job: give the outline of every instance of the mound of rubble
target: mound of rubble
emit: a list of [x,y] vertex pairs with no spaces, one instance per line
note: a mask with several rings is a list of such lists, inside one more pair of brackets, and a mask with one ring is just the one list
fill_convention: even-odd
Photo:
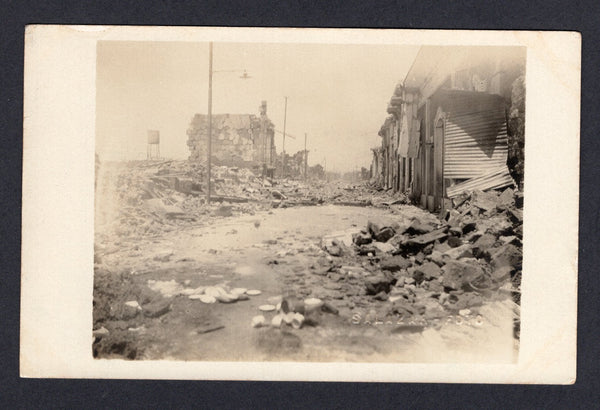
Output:
[[[297,206],[312,206],[327,203],[356,206],[389,205],[390,197],[384,192],[380,192],[364,184],[350,185],[344,182],[302,181],[289,179],[277,180],[263,177],[246,168],[219,166],[211,168],[212,181],[211,204],[206,204],[206,170],[202,164],[188,161],[128,161],[102,164],[97,173],[98,185],[96,189],[96,232],[123,237],[155,236],[186,226],[205,223],[209,217],[225,217],[242,214],[254,214],[256,211]],[[398,194],[391,202],[406,203],[405,196]]]
[[[450,315],[476,315],[479,308],[487,301],[512,299],[516,310],[520,301],[520,286],[522,270],[523,198],[522,193],[509,188],[500,193],[496,191],[467,193],[454,200],[455,208],[447,211],[439,218],[424,212],[421,217],[404,218],[400,216],[383,221],[371,221],[362,230],[334,234],[323,239],[322,247],[330,255],[329,260],[312,267],[314,274],[322,276],[325,288],[336,289],[340,295],[319,295],[327,300],[327,296],[351,301],[340,305],[349,307],[352,312],[363,318],[369,312],[382,320],[399,318],[416,323],[421,321],[442,320]],[[515,330],[518,336],[518,317],[516,317]]]
[[113,232],[120,236],[153,236],[185,226],[202,223],[212,216],[220,217],[240,213],[252,213],[259,208],[269,208],[270,204],[262,204],[270,194],[268,181],[261,181],[249,169],[220,166],[212,167],[212,183],[213,191],[210,205],[206,204],[205,187],[206,171],[203,165],[187,161],[168,161],[160,162],[132,161],[125,163],[113,163],[103,164],[96,193],[96,228],[101,232]]

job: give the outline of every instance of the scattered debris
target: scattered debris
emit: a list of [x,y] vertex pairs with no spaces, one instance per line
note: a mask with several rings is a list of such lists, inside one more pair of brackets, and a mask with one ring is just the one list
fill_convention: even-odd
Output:
[[324,303],[321,299],[315,298],[309,298],[304,300],[304,309],[306,312],[310,312],[320,308],[324,305]]
[[[98,357],[115,354],[130,358],[140,357],[144,352],[135,342],[154,326],[178,320],[176,315],[184,312],[191,317],[197,335],[224,328],[201,316],[234,308],[226,305],[262,295],[262,290],[234,286],[261,286],[266,295],[281,293],[286,296],[257,297],[258,310],[269,314],[252,317],[251,327],[270,327],[259,331],[261,340],[272,347],[262,334],[267,332],[276,341],[285,332],[307,334],[312,326],[327,327],[330,322],[370,324],[391,322],[390,333],[423,332],[422,320],[431,321],[453,315],[467,321],[480,315],[482,306],[491,301],[514,298],[518,307],[522,271],[523,205],[522,192],[512,189],[462,192],[451,199],[454,207],[436,216],[408,204],[405,196],[390,198],[389,194],[367,185],[327,184],[319,182],[306,184],[299,181],[262,179],[249,170],[216,166],[214,170],[215,194],[209,204],[202,193],[204,170],[201,165],[174,161],[155,163],[131,162],[121,169],[115,183],[116,201],[111,215],[100,215],[95,250],[94,317],[94,355]],[[251,234],[264,234],[256,245],[269,255],[265,267],[280,275],[282,288],[274,291],[259,281],[253,283],[250,278],[261,270],[231,263],[225,272],[200,272],[195,276],[179,276],[186,266],[194,266],[189,257],[153,239],[173,230],[208,224],[232,234],[226,238],[233,242],[248,233],[228,226],[218,227],[227,218],[263,211],[268,212],[271,207],[316,206],[327,203],[382,207],[390,210],[385,219],[371,218],[363,226],[347,225],[328,235],[308,238],[301,244],[294,238],[299,232],[288,231],[268,238],[268,223],[260,232],[261,220],[251,216],[244,217]],[[145,266],[133,263],[121,272],[109,272],[104,267],[126,245],[131,250],[130,255]],[[137,246],[141,238],[153,243],[152,252],[145,258]],[[224,258],[218,244],[209,243],[216,248],[207,258]],[[299,257],[312,259],[310,264],[300,266]]]
[[324,302],[321,308],[321,309],[323,312],[330,313],[336,315],[339,313],[339,310],[334,306],[330,303],[326,302]]
[[[360,269],[351,269],[338,263],[313,271],[323,277],[320,287],[336,294],[318,292],[330,300],[351,299],[350,311],[376,303],[391,303],[394,307],[381,313],[382,320],[386,318],[441,318],[445,315],[470,312],[483,304],[485,300],[494,300],[494,296],[503,297],[498,293],[489,293],[501,288],[513,295],[519,295],[522,254],[519,245],[522,238],[522,211],[517,207],[519,192],[508,188],[501,192],[494,191],[466,193],[459,196],[456,208],[443,212],[440,220],[427,213],[415,216],[408,222],[402,217],[385,221],[370,221],[363,230],[340,232],[324,237],[321,243],[324,250],[344,261],[365,258]],[[395,331],[404,332],[418,328],[401,326]],[[325,300],[322,310],[333,305]]]
[[[204,303],[209,304],[216,303],[217,299],[213,296],[207,295],[199,295],[199,300]],[[191,296],[190,297],[191,299]]]
[[[204,165],[196,162],[170,161],[155,161],[103,162],[97,185],[97,197],[110,199],[110,205],[99,207],[96,217],[96,230],[104,242],[110,242],[110,238],[129,236],[155,237],[183,226],[200,226],[210,218],[224,218],[242,214],[250,214],[273,207],[310,206],[332,203],[338,205],[391,207],[404,200],[389,201],[389,195],[369,185],[361,184],[350,185],[345,182],[328,182],[316,180],[306,182],[289,179],[274,181],[259,176],[249,169],[223,166],[212,166],[213,190],[210,203],[206,203],[204,190],[206,182],[206,171]],[[253,222],[256,228],[260,227],[261,221],[257,220]],[[102,251],[95,255],[100,261]],[[276,183],[277,189],[272,188]],[[400,194],[396,196],[405,198]]]
[[96,337],[100,337],[108,335],[110,332],[103,326],[93,331],[93,336]]
[[216,297],[217,300],[222,303],[232,303],[238,300],[238,297],[239,296],[228,293],[224,293],[217,296]]
[[297,298],[292,296],[293,297],[288,297],[284,298],[281,302],[281,308],[282,312],[286,314],[291,312],[294,313],[304,313],[305,309],[305,303]]
[[300,329],[303,325],[305,320],[304,315],[303,315],[299,313],[295,313],[292,318],[291,324],[293,328],[298,329]]
[[196,333],[199,334],[204,334],[219,330],[223,329],[226,327],[223,325],[215,325],[213,326],[206,326],[202,328],[196,330]]
[[271,321],[271,326],[276,328],[280,328],[282,324],[283,319],[281,314],[278,314],[274,316]]
[[126,305],[133,308],[139,310],[143,310],[137,301],[129,301],[124,304]]
[[253,316],[251,323],[251,326],[255,328],[261,327],[265,325],[266,321],[265,317],[263,315]]
[[144,315],[148,317],[155,318],[163,315],[167,313],[171,308],[171,299],[166,299],[164,300],[160,300],[143,305],[143,309]]
[[147,284],[150,289],[161,294],[165,297],[171,297],[175,295],[180,294],[183,290],[183,286],[174,280],[164,281],[148,280]]

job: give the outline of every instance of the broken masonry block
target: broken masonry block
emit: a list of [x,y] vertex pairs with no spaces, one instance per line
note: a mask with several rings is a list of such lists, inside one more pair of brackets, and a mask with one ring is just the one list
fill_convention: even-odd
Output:
[[383,291],[387,293],[390,291],[390,287],[396,283],[397,279],[389,275],[382,274],[378,274],[378,275],[365,279],[365,287],[368,295],[375,295]]
[[435,279],[441,276],[442,272],[441,268],[436,264],[432,262],[427,262],[422,265],[415,268],[415,273],[412,277],[416,279],[415,276],[419,276],[427,280]]
[[399,255],[396,255],[389,258],[384,259],[380,264],[382,270],[386,270],[392,272],[396,272],[409,267],[412,265],[409,260]]
[[430,224],[426,224],[422,223],[417,219],[416,218],[406,230],[405,232],[414,235],[426,234],[432,232],[436,228]]
[[511,244],[507,244],[509,245],[504,245],[490,252],[490,264],[494,269],[498,269],[502,267],[508,266],[518,270],[522,268],[522,252],[515,246]]
[[423,246],[440,239],[446,238],[448,236],[446,232],[447,227],[439,229],[422,235],[416,236],[406,241],[406,244],[410,246],[412,245]]
[[389,227],[383,227],[374,237],[374,239],[379,242],[386,242],[390,239],[395,235],[395,232],[393,228]]
[[443,279],[442,283],[444,287],[456,290],[468,287],[469,283],[480,277],[484,272],[482,268],[477,264],[456,260],[448,260],[443,269]]
[[359,246],[371,243],[373,239],[370,234],[361,232],[353,235],[353,243]]
[[[459,238],[455,236],[449,236],[446,242],[450,247],[455,248],[461,246],[463,243],[463,241]],[[454,228],[450,228],[451,230]]]
[[489,249],[493,248],[497,240],[495,236],[491,234],[487,233],[478,238],[474,243],[472,248],[474,256],[480,258],[484,256]]

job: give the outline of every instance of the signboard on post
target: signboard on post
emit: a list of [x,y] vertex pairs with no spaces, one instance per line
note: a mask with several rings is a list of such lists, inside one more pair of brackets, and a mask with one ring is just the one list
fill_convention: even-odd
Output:
[[148,141],[147,143],[151,145],[158,145],[160,142],[160,138],[159,131],[157,130],[148,130],[147,133]]
[[148,130],[147,133],[148,142],[147,145],[147,159],[149,160],[153,158],[160,158],[160,138],[158,130]]

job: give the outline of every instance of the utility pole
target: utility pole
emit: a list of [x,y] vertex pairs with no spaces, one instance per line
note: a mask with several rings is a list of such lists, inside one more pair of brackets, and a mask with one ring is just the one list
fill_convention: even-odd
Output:
[[306,183],[307,177],[307,133],[305,133],[304,146],[304,179]]
[[283,136],[282,151],[282,175],[281,175],[283,178],[285,171],[285,164],[286,160],[285,151],[285,143],[286,127],[287,107],[287,101],[288,97],[286,95],[285,99],[284,120]]
[[[208,130],[207,153],[207,192],[206,196],[207,204],[209,204],[211,200],[211,168],[212,146],[212,91],[213,73],[217,72],[235,72],[240,70],[221,70],[213,71],[213,42],[209,42],[209,67],[208,90],[208,108],[207,112],[208,122]],[[251,78],[244,69],[243,75],[239,77],[245,80]]]
[[207,204],[210,204],[211,198],[211,161],[212,139],[212,87],[213,65],[213,42],[209,42],[209,76],[208,99],[208,139],[207,162]]

